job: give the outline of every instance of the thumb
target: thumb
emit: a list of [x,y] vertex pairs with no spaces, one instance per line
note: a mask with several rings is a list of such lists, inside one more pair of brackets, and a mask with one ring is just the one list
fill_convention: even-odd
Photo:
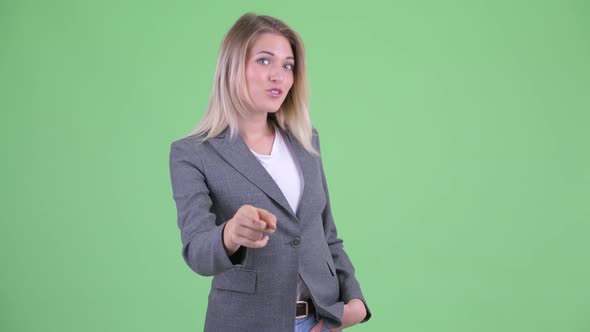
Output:
[[310,331],[311,332],[321,332],[323,329],[323,320],[321,320],[316,324],[314,325]]
[[273,214],[266,210],[261,208],[257,208],[260,220],[266,222],[267,226],[267,227],[266,231],[273,232],[276,230],[276,222],[277,222],[276,218]]

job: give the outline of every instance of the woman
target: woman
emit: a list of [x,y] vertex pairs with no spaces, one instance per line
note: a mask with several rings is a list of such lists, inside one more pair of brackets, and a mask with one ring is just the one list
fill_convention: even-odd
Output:
[[318,135],[311,125],[308,113],[308,101],[303,44],[297,34],[280,20],[271,17],[246,14],[241,17],[227,33],[221,47],[209,106],[197,129],[190,135],[173,143],[171,147],[170,162],[171,177],[183,247],[182,254],[187,264],[198,274],[213,277],[205,323],[205,331],[335,331],[368,320],[370,315],[350,261],[337,234],[331,212],[328,192],[319,151]]

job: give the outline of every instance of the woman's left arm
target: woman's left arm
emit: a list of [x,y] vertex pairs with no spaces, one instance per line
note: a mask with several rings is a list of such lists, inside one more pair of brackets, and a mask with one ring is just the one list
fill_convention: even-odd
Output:
[[[336,332],[349,327],[355,325],[359,323],[363,320],[367,313],[366,308],[364,302],[359,299],[353,299],[344,305],[343,310],[342,324],[340,327],[329,330],[332,332]],[[309,332],[319,332],[324,331],[324,323],[321,319]]]
[[[324,172],[323,165],[320,157],[321,174],[326,198],[326,205],[322,214],[325,237],[329,247],[335,266],[340,288],[340,298],[345,303],[345,307],[343,315],[343,325],[349,316],[355,321],[358,316],[364,313],[363,317],[357,322],[365,322],[370,319],[371,313],[367,305],[359,284],[355,276],[355,270],[353,265],[342,245],[342,239],[338,238],[337,231],[332,214],[326,178]],[[314,145],[319,150],[319,136],[314,128]],[[363,310],[359,309],[359,304],[363,304]]]

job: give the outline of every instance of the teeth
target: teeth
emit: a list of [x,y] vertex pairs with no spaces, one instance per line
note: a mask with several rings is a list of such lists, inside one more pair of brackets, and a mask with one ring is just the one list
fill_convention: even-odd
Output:
[[270,91],[272,92],[271,93],[274,95],[278,95],[279,94],[279,90],[274,89]]

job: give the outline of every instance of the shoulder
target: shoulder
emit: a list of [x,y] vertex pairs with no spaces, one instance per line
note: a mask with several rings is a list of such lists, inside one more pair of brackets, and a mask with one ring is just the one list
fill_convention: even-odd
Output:
[[201,135],[197,134],[192,134],[179,139],[171,143],[171,150],[187,150],[195,153],[207,151],[210,151],[211,143],[213,141],[224,141],[227,137],[231,137],[231,131],[229,127],[226,127],[216,134],[212,135],[205,134]]
[[312,127],[312,138],[314,138],[314,139],[319,136],[319,134],[316,128],[314,127]]
[[172,164],[179,163],[183,164],[188,163],[198,167],[201,165],[203,157],[209,153],[210,153],[209,144],[201,138],[196,136],[187,136],[172,142],[170,146],[170,161]]
[[316,128],[314,127],[312,127],[312,138],[311,136],[312,141],[312,145],[319,153],[320,151],[320,147],[319,134]]
[[196,136],[187,136],[172,142],[171,144],[171,148],[175,148],[182,149],[189,147],[193,147],[197,148],[203,144],[204,142],[202,139]]
[[172,142],[171,145],[171,153],[179,152],[188,153],[190,152],[194,153],[198,152],[204,148],[205,143],[200,137],[194,136],[187,136]]

